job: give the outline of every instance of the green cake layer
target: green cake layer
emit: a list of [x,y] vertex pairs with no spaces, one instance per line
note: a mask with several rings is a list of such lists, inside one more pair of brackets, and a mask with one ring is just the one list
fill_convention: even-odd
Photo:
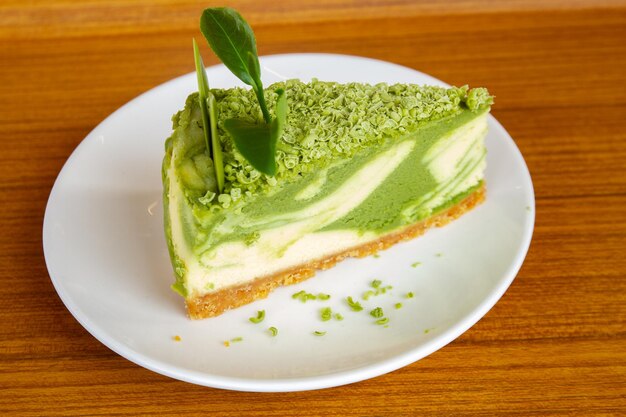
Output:
[[485,162],[484,139],[487,127],[486,118],[492,99],[485,89],[423,87],[415,85],[392,85],[338,84],[314,80],[310,83],[292,80],[271,85],[266,91],[269,107],[274,109],[275,89],[285,89],[289,109],[286,126],[277,146],[277,174],[272,177],[259,173],[237,152],[230,137],[223,128],[224,120],[233,117],[260,120],[261,114],[252,92],[244,89],[212,90],[217,100],[219,141],[223,150],[226,178],[223,194],[218,193],[211,160],[207,155],[197,94],[188,97],[185,108],[173,117],[174,134],[167,140],[163,171],[166,235],[177,278],[173,288],[188,298],[222,290],[289,268],[300,263],[326,256],[337,250],[362,244],[416,223],[450,207],[482,185]]

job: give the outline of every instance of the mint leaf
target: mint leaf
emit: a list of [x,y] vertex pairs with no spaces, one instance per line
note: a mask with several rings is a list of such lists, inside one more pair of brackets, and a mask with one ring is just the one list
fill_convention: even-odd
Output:
[[199,103],[201,110],[203,125],[203,129],[206,148],[210,155],[212,154],[211,149],[210,131],[209,114],[207,104],[207,100],[209,92],[208,80],[206,74],[204,65],[195,39],[193,39],[194,58],[197,78],[199,95]]
[[[233,139],[235,146],[244,158],[258,171],[270,176],[275,175],[277,167],[275,157],[277,140],[282,133],[286,121],[287,105],[283,90],[277,90],[278,96],[275,111],[275,119],[271,118],[266,104],[261,77],[261,72],[254,34],[251,28],[238,12],[231,8],[222,7],[205,9],[201,17],[200,28],[212,49],[230,71],[241,80],[252,87],[258,100],[263,115],[264,123],[257,123],[239,119],[229,119],[224,122],[224,127]],[[216,169],[216,174],[221,175],[223,184],[223,169],[220,150],[220,154],[215,156],[219,159],[220,174]],[[214,140],[213,147],[218,149],[217,134],[214,134]],[[209,111],[211,106],[209,99]]]
[[276,142],[271,140],[270,125],[255,123],[240,119],[227,119],[224,123],[224,128],[231,136],[237,149],[248,162],[258,171],[271,176],[275,175],[276,171],[275,153],[276,147]]
[[263,95],[263,87],[260,76],[260,67],[254,34],[251,28],[238,12],[231,8],[221,7],[205,9],[201,17],[200,29],[215,53],[229,70],[242,81],[252,87],[256,94],[266,123],[270,123],[270,116]]
[[270,124],[261,124],[239,119],[229,119],[224,122],[224,128],[231,136],[237,149],[248,162],[258,171],[271,176],[275,175],[276,171],[276,162],[275,157],[277,141],[281,134],[286,122],[287,108],[286,96],[281,88],[275,91],[278,95],[275,110],[275,117]]
[[285,125],[288,108],[287,106],[286,97],[283,89],[277,89],[276,92],[278,96],[275,109],[275,117],[272,121],[270,125],[270,141],[274,143],[274,147],[276,146],[276,142],[281,135]]
[[217,107],[214,95],[209,91],[207,102],[207,106],[209,111],[209,116],[212,157],[215,170],[217,185],[220,193],[223,191],[225,178],[223,160],[221,144],[220,145],[217,129]]
[[208,80],[203,62],[195,39],[193,39],[194,58],[198,84],[199,100],[203,125],[203,130],[206,149],[213,162],[219,192],[221,193],[224,187],[224,176],[222,152],[217,133],[217,113],[214,96],[209,89]]

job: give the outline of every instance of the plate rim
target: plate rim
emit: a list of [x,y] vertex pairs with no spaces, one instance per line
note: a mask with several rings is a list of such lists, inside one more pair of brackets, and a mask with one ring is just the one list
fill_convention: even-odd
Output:
[[[490,129],[495,129],[511,144],[514,156],[524,169],[522,175],[527,186],[531,205],[527,225],[523,231],[515,257],[498,283],[482,301],[469,314],[436,337],[390,358],[379,360],[364,366],[317,376],[270,379],[256,379],[225,376],[185,369],[151,357],[121,343],[105,334],[103,327],[93,323],[89,317],[83,314],[58,279],[53,276],[49,258],[50,233],[49,218],[50,207],[72,160],[79,157],[93,133],[106,124],[119,113],[123,112],[135,102],[169,84],[173,84],[183,79],[195,75],[193,71],[166,81],[134,97],[115,110],[99,123],[85,136],[68,157],[58,174],[51,189],[45,209],[42,231],[42,243],[46,267],[51,281],[59,297],[70,313],[89,334],[117,354],[138,365],[157,373],[179,380],[207,387],[239,391],[258,392],[293,392],[329,388],[349,384],[376,377],[394,371],[417,361],[433,353],[447,345],[467,331],[490,311],[505,293],[516,277],[527,255],[532,239],[535,221],[535,198],[533,182],[527,165],[517,145],[511,136],[495,117],[489,113]],[[430,75],[406,66],[383,60],[355,55],[324,53],[288,53],[261,56],[261,62],[268,59],[296,59],[303,56],[310,58],[316,57],[345,58],[373,62],[412,71],[418,76],[435,84],[449,85]],[[223,67],[223,64],[218,64],[207,68]]]

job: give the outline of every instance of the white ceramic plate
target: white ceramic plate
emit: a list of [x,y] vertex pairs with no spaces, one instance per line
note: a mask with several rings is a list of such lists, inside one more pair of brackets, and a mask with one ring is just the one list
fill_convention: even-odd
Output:
[[[59,175],[50,196],[44,220],[43,239],[46,262],[54,287],[71,313],[92,335],[118,354],[148,369],[178,379],[207,386],[245,391],[296,391],[336,386],[374,377],[410,364],[451,342],[478,321],[504,293],[521,266],[531,239],[534,221],[534,198],[531,180],[523,158],[510,136],[492,116],[489,120],[487,181],[489,194],[485,203],[446,227],[428,232],[425,236],[383,252],[377,257],[347,260],[301,284],[276,290],[270,297],[212,319],[192,321],[186,317],[182,298],[169,289],[173,277],[163,234],[161,199],[161,164],[165,140],[171,132],[170,116],[183,107],[187,95],[196,90],[195,74],[188,74],[152,89],[120,108],[92,131],[74,151]],[[265,86],[284,78],[371,82],[445,84],[415,70],[382,61],[350,56],[319,54],[288,54],[260,58]],[[366,309],[356,314],[341,300],[349,295],[360,297],[374,278],[394,287],[387,293],[362,302]],[[242,85],[221,65],[207,69],[212,88]],[[299,290],[332,294],[331,300],[301,303],[290,297]],[[390,319],[388,327],[377,325],[367,311],[380,305]],[[318,309],[328,306],[345,317],[343,321],[321,322]],[[266,310],[266,321],[255,325],[247,320],[259,310]],[[279,331],[278,337],[270,337],[267,328],[274,325]],[[226,348],[222,342],[238,337],[244,338]],[[327,332],[324,336],[313,336],[315,330]],[[403,298],[409,291],[416,295],[411,299]]]

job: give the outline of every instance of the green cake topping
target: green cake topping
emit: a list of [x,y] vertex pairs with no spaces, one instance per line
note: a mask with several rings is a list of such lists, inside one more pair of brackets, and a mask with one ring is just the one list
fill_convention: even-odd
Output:
[[283,133],[277,144],[277,169],[275,177],[258,172],[236,149],[231,138],[224,128],[224,121],[235,117],[252,122],[263,119],[254,91],[240,88],[225,90],[211,90],[217,102],[217,127],[219,139],[223,149],[225,183],[223,192],[218,194],[212,162],[206,154],[202,128],[198,123],[201,118],[195,93],[188,98],[185,108],[173,117],[173,129],[183,131],[181,135],[173,135],[174,141],[182,142],[168,146],[181,146],[181,160],[175,162],[183,180],[188,196],[207,208],[227,208],[238,201],[259,193],[267,193],[280,183],[285,183],[325,167],[335,160],[349,158],[363,148],[411,133],[430,122],[454,116],[467,109],[473,112],[483,111],[492,104],[493,99],[484,88],[453,87],[448,89],[440,87],[381,83],[374,85],[356,83],[342,84],[312,80],[311,84],[293,80],[273,84],[266,91],[268,107],[273,110],[277,97],[276,90],[283,89],[290,107]]

